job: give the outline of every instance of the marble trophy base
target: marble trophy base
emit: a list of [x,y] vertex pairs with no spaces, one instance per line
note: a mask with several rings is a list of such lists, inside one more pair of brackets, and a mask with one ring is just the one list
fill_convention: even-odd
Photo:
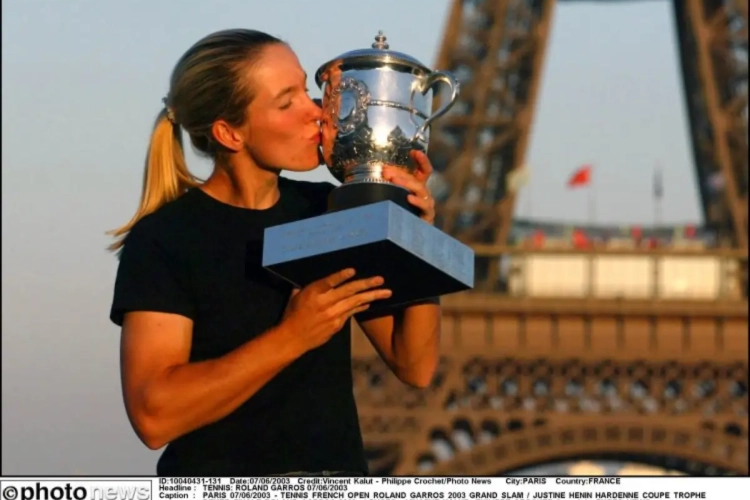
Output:
[[424,221],[394,201],[386,200],[348,208],[332,207],[332,211],[319,216],[265,229],[262,266],[300,288],[335,272],[351,267],[357,270],[356,279],[380,275],[384,277],[386,287],[393,291],[391,298],[373,303],[370,310],[375,311],[469,289],[474,285],[474,254],[472,249]]

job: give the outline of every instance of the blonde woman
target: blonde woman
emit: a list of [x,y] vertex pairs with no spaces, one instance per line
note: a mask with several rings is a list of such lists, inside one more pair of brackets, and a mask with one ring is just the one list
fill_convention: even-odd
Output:
[[[279,176],[282,170],[301,172],[318,167],[321,111],[307,94],[305,74],[290,46],[269,35],[251,30],[230,30],[209,35],[190,48],[174,67],[165,104],[154,127],[147,157],[141,204],[132,220],[116,231],[112,250],[121,251],[110,319],[121,327],[121,373],[125,407],[135,432],[150,449],[166,448],[157,465],[159,476],[248,476],[284,474],[368,474],[352,388],[349,319],[391,293],[381,278],[357,279],[354,270],[346,269],[297,291],[266,273],[259,263],[264,228],[324,213],[331,184],[294,181]],[[387,364],[404,383],[424,387],[431,382],[438,360],[440,308],[434,300],[376,317],[357,316],[360,325]],[[432,169],[424,154],[413,155],[420,169],[414,177],[389,170],[389,180],[412,191],[411,199],[429,223],[434,219],[434,203],[424,184]],[[195,178],[187,168],[180,140],[184,130],[196,150],[214,160],[214,171],[204,183]]]

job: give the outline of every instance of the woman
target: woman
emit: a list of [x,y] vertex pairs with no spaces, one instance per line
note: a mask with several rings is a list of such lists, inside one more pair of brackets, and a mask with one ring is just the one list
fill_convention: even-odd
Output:
[[[138,436],[152,450],[168,445],[159,461],[157,474],[175,476],[229,476],[287,474],[329,474],[362,475],[367,473],[352,386],[349,321],[353,315],[364,312],[372,302],[391,296],[382,278],[356,279],[355,271],[348,268],[297,291],[265,272],[260,263],[263,228],[323,214],[332,184],[294,181],[278,176],[282,170],[308,171],[318,167],[321,111],[306,93],[306,76],[292,50],[285,43],[266,34],[247,30],[232,30],[212,34],[191,47],[174,68],[164,109],[157,118],[149,147],[141,205],[130,223],[112,233],[120,239],[110,248],[121,251],[110,319],[122,327],[121,346],[122,387],[127,414]],[[421,387],[428,386],[438,362],[439,305],[424,302],[381,317],[359,317],[360,325],[387,364],[403,382]],[[424,185],[432,169],[424,154],[413,156],[420,169],[415,177],[389,169],[388,179],[412,191],[411,201],[422,210],[425,221],[434,220],[433,203]],[[216,168],[203,184],[188,172],[181,143],[181,128],[187,132],[195,149],[213,159]]]

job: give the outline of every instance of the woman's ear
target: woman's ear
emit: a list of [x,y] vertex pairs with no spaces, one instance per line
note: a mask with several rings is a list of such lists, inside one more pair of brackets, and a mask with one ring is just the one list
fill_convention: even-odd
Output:
[[228,150],[234,152],[240,152],[244,147],[245,143],[243,137],[239,131],[224,120],[217,120],[212,124],[211,131],[215,141]]

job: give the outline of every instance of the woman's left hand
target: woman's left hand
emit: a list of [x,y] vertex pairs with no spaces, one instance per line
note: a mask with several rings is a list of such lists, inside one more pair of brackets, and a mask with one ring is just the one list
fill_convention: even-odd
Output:
[[383,167],[383,175],[386,180],[392,183],[403,187],[412,193],[407,198],[410,203],[418,208],[422,211],[421,218],[428,223],[433,224],[435,217],[435,202],[427,188],[426,183],[432,173],[433,168],[426,154],[421,151],[414,150],[409,154],[417,167],[416,172],[412,175],[403,169],[389,165]]

